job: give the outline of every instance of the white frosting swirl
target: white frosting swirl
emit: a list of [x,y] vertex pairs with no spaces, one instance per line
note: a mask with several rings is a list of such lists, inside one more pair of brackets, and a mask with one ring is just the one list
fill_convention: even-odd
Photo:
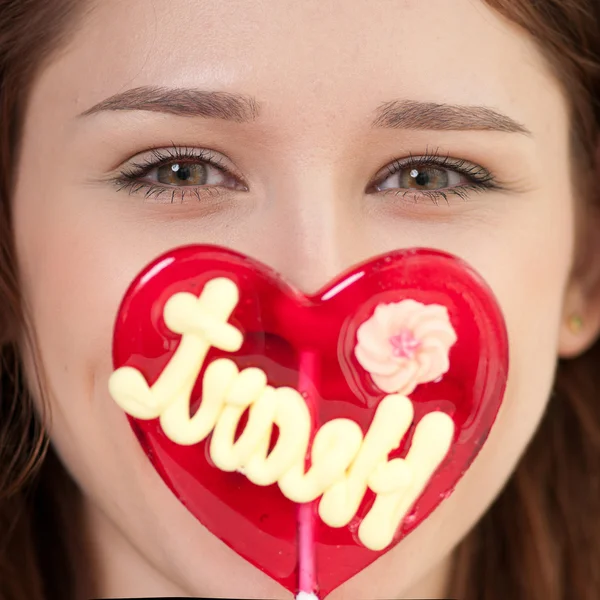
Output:
[[447,372],[449,368],[449,350],[458,338],[450,322],[447,308],[438,304],[425,305],[414,300],[408,299],[397,303],[381,304],[377,306],[372,316],[360,326],[357,332],[357,345],[355,349],[355,355],[359,363],[371,376],[375,384],[386,393],[410,394],[419,384],[434,381]]

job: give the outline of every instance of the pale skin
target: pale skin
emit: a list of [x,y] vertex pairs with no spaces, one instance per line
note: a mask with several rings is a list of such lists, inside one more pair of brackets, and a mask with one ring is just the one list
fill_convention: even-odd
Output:
[[[96,596],[210,596],[280,598],[290,595],[231,551],[194,520],[166,488],[138,446],[121,411],[108,396],[112,327],[118,304],[130,280],[148,262],[171,247],[198,242],[224,244],[269,264],[306,292],[314,291],[343,269],[376,254],[403,247],[422,246],[442,249],[466,259],[488,280],[504,312],[511,342],[511,373],[504,405],[486,446],[451,498],[399,546],[338,590],[330,598],[444,597],[452,551],[499,493],[538,425],[551,391],[557,356],[577,356],[597,337],[599,317],[591,270],[572,277],[576,231],[567,103],[558,82],[532,41],[481,3],[467,0],[414,2],[399,0],[220,2],[172,0],[167,4],[142,0],[103,0],[79,25],[67,48],[46,66],[35,83],[27,115],[14,202],[18,258],[49,387],[52,418],[50,433],[60,456],[81,489],[100,576]],[[149,150],[176,148],[217,153],[229,176],[212,168],[208,193],[163,192],[157,199],[119,189],[109,180],[152,157]],[[372,189],[377,178],[385,189],[401,187],[399,176],[381,177],[382,169],[397,159],[434,153],[490,171],[501,187],[435,201],[412,189],[406,197]],[[257,107],[247,122],[143,110],[102,110],[79,116],[110,97],[143,86],[227,92],[254,98]],[[396,128],[372,126],[383,104],[394,100],[491,108],[505,119],[451,122],[445,114],[441,123],[399,122]],[[584,318],[584,329],[574,334],[565,324],[575,311]],[[156,169],[141,178],[156,186]]]

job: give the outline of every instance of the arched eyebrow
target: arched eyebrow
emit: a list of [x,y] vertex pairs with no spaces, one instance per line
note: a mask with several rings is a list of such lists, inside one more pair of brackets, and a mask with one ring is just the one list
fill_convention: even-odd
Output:
[[532,136],[531,132],[523,125],[515,120],[493,109],[483,106],[478,106],[443,104],[402,100],[395,100],[381,105],[377,110],[373,123],[373,127],[400,129],[427,130],[444,130],[448,131],[459,130],[496,131],[510,133],[517,133]]
[[[251,96],[236,93],[217,91],[208,91],[191,88],[172,88],[149,86],[142,86],[113,95],[88,109],[80,115],[84,117],[107,111],[152,111],[186,117],[200,117],[227,120],[242,123],[255,120],[260,115],[260,105],[256,99]],[[513,119],[493,109],[482,106],[452,105],[406,100],[395,100],[382,104],[377,110],[371,126],[378,128],[431,130],[466,130],[495,131],[533,135],[527,128]]]
[[148,86],[141,86],[112,96],[91,107],[80,115],[84,117],[107,111],[145,111],[158,112],[187,117],[201,117],[227,120],[241,123],[255,120],[259,113],[259,105],[253,97],[235,93],[216,91],[207,91],[189,88],[171,88]]

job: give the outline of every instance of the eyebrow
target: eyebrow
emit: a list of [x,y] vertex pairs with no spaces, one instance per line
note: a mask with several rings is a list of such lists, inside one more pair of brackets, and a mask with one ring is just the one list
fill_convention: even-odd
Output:
[[[145,111],[165,113],[185,117],[200,117],[226,120],[241,123],[254,121],[260,115],[260,106],[255,98],[243,94],[217,91],[208,91],[190,88],[172,88],[149,86],[141,86],[114,95],[100,102],[84,112],[80,116],[84,117],[107,111]],[[464,130],[495,131],[533,135],[526,127],[513,119],[499,112],[485,106],[468,106],[423,102],[407,100],[395,100],[383,104],[378,108],[372,126],[378,128],[429,130]]]
[[80,115],[84,117],[96,114],[105,111],[147,111],[164,113],[186,117],[201,117],[227,120],[240,123],[255,120],[259,113],[259,106],[254,98],[241,94],[217,91],[208,91],[186,88],[171,88],[148,86],[141,86],[112,96],[91,107]]
[[449,131],[458,130],[495,131],[510,133],[517,133],[532,136],[531,132],[523,125],[503,114],[485,106],[469,106],[421,102],[406,100],[395,100],[382,105],[377,109],[373,127],[400,129],[429,130],[444,130]]

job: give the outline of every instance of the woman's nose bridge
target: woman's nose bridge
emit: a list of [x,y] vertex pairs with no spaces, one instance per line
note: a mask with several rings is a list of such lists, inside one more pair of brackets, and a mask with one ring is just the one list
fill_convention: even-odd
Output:
[[267,259],[270,265],[276,269],[291,283],[306,293],[314,293],[325,285],[340,272],[362,259],[366,249],[361,229],[360,219],[359,198],[342,198],[338,189],[299,194],[292,198],[271,203],[269,209],[272,235]]

